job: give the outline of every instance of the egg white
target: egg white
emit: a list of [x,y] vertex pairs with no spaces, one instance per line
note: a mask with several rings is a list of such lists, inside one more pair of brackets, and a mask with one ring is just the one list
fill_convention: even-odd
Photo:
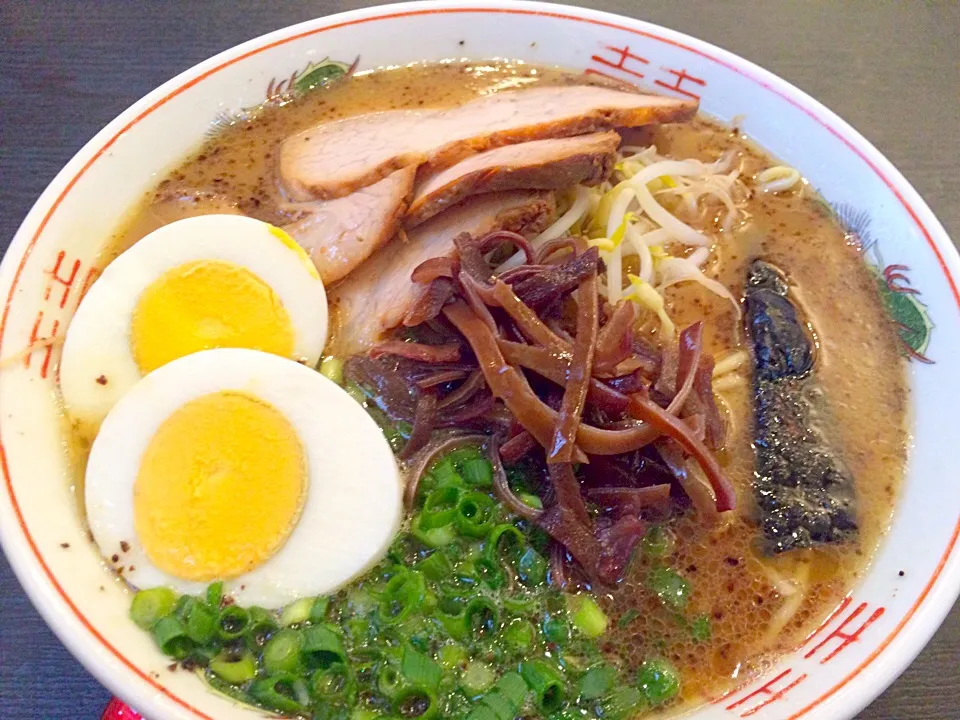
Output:
[[220,260],[245,268],[257,276],[275,292],[289,316],[294,335],[294,358],[313,366],[318,362],[327,337],[328,313],[325,289],[308,256],[297,247],[290,247],[272,233],[268,224],[248,217],[229,215],[206,215],[177,221],[150,233],[110,263],[84,297],[68,327],[60,362],[60,387],[67,412],[84,428],[94,431],[110,409],[142,376],[133,354],[130,333],[133,316],[142,293],[166,272],[185,263],[201,260]]
[[385,554],[399,527],[402,515],[401,477],[389,444],[369,414],[339,386],[311,369],[275,355],[247,349],[217,349],[192,354],[169,363],[141,379],[109,412],[93,445],[86,470],[85,497],[88,524],[104,557],[123,569],[123,577],[138,589],[167,585],[183,593],[200,593],[207,584],[176,578],[153,565],[136,536],[134,521],[134,485],[145,450],[162,423],[185,403],[210,393],[238,390],[270,404],[288,420],[302,442],[307,462],[308,492],[299,522],[280,549],[256,569],[225,582],[225,590],[242,603],[278,608],[300,597],[330,593],[369,569]]

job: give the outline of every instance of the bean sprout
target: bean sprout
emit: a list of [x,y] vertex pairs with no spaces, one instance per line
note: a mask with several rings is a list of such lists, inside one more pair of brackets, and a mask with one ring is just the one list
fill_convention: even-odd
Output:
[[746,383],[746,378],[739,374],[733,373],[729,373],[713,381],[712,385],[714,392],[723,392],[744,386]]
[[[587,214],[590,206],[590,193],[586,187],[578,186],[576,190],[576,195],[574,201],[568,210],[556,221],[537,236],[531,240],[531,245],[536,249],[545,243],[563,236],[580,220]],[[517,252],[498,267],[498,273],[523,264],[525,257],[523,252]]]
[[728,354],[716,362],[713,372],[713,378],[720,378],[720,377],[736,371],[746,364],[749,359],[749,353],[745,350],[741,349]]
[[[810,568],[809,564],[803,564],[797,571],[792,580],[786,580],[778,576],[779,583],[775,583],[774,587],[780,595],[785,597],[784,601],[768,625],[761,643],[761,647],[769,645],[777,638],[799,610],[807,596]],[[785,592],[784,584],[788,586],[789,590]]]
[[801,179],[800,172],[791,167],[781,165],[772,167],[765,170],[758,174],[756,179],[760,190],[766,192],[780,193],[792,189]]

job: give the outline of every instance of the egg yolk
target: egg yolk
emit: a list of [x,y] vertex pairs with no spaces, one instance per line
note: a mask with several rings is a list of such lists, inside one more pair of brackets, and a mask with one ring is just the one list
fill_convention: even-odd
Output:
[[281,229],[273,226],[269,226],[269,230],[270,234],[298,256],[306,269],[313,278],[320,279],[319,273],[315,265],[308,254],[304,250],[290,235]]
[[249,348],[292,358],[294,347],[294,332],[289,315],[274,291],[254,273],[243,267],[221,260],[200,260],[183,264],[166,272],[144,290],[134,310],[131,328],[131,348],[138,367],[144,375],[171,361],[198,351],[216,348]]
[[306,455],[295,429],[276,408],[256,398],[233,390],[204,395],[180,407],[162,423],[145,450],[134,486],[134,529],[148,557],[161,570],[182,579],[201,582],[235,577],[259,567],[281,547],[297,524],[307,493]]

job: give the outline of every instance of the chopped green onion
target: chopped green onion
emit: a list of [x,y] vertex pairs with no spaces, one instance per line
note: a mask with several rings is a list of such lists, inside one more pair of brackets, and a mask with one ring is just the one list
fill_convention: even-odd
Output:
[[280,626],[287,627],[303,623],[309,620],[312,608],[315,600],[309,597],[300,599],[286,606],[281,613],[280,618]]
[[568,623],[563,619],[559,617],[549,617],[544,620],[542,631],[546,640],[559,646],[562,646],[568,643],[570,639],[570,629]]
[[[215,641],[207,646],[195,646],[191,651],[189,655],[189,659],[198,666],[205,667],[216,657],[221,649],[220,644]],[[231,648],[231,652],[241,652],[241,647]]]
[[469,634],[465,616],[465,603],[457,597],[449,596],[440,599],[437,606],[437,618],[451,637],[457,640],[464,640],[468,639]]
[[467,714],[466,720],[501,720],[493,710],[486,706],[481,704],[476,704],[473,707],[468,715]]
[[449,558],[444,551],[437,550],[417,564],[416,568],[427,577],[435,581],[439,581],[444,579],[452,573],[453,568]]
[[494,672],[488,664],[476,660],[468,663],[460,679],[460,684],[464,691],[470,696],[474,696],[487,690],[492,686],[496,678]]
[[497,590],[503,585],[505,578],[502,570],[499,564],[485,557],[481,556],[473,559],[472,563],[479,579],[486,585],[493,590]]
[[322,359],[320,366],[320,373],[332,381],[339,385],[343,384],[343,379],[344,361],[334,356],[327,356]]
[[358,615],[364,615],[375,609],[377,603],[371,594],[362,589],[353,589],[347,593],[347,601],[350,611]]
[[481,492],[468,492],[461,497],[456,508],[455,523],[459,531],[464,535],[475,538],[485,537],[493,527],[495,519],[496,503],[489,495]]
[[309,619],[311,623],[319,623],[325,621],[330,602],[329,597],[322,596],[315,599],[311,607]]
[[367,618],[361,617],[348,618],[344,623],[344,627],[347,634],[355,644],[364,644],[371,638],[372,632],[375,629]]
[[248,611],[236,605],[230,605],[221,610],[217,623],[217,630],[219,635],[222,640],[231,640],[242,636],[245,632],[250,622],[250,616]]
[[451,451],[445,455],[445,459],[451,463],[458,471],[463,476],[462,469],[464,465],[478,459],[487,460],[481,448],[475,445],[465,445]]
[[130,617],[138,626],[145,630],[150,630],[158,620],[171,613],[177,600],[175,592],[169,588],[163,587],[158,587],[137,592],[132,601],[130,611]]
[[376,720],[381,717],[380,713],[370,709],[358,706],[353,708],[349,717],[349,720]]
[[565,695],[565,685],[559,671],[542,660],[533,660],[520,663],[520,673],[533,693],[537,707],[546,713],[552,713],[560,709],[563,703]]
[[517,571],[520,581],[527,586],[539,586],[546,582],[548,567],[546,559],[531,547],[526,549],[517,561]]
[[437,716],[439,712],[439,703],[434,691],[426,688],[418,687],[406,687],[400,691],[394,699],[394,707],[402,718],[417,718],[421,720],[429,720]]
[[439,649],[438,658],[441,665],[446,669],[451,670],[463,668],[469,657],[467,650],[461,645],[454,643],[448,643]]
[[408,647],[404,649],[401,664],[401,673],[410,684],[417,687],[435,691],[438,687],[443,674],[441,667],[434,660],[419,652]]
[[217,581],[210,584],[205,591],[205,600],[208,605],[215,610],[219,611],[223,598],[223,581]]
[[640,691],[631,687],[620,687],[613,691],[602,703],[603,716],[604,720],[626,720],[631,717],[643,706],[644,700]]
[[567,706],[552,715],[550,720],[587,720],[593,716],[575,706]]
[[448,455],[432,466],[429,475],[433,480],[436,487],[453,486],[458,488],[463,487],[464,483],[453,462]]
[[467,629],[475,636],[491,636],[499,630],[499,609],[493,601],[483,596],[478,596],[473,598],[468,602],[464,611],[464,618]]
[[249,689],[250,695],[260,704],[268,710],[284,713],[294,714],[305,713],[308,709],[309,697],[306,685],[302,679],[290,673],[281,673],[254,680]]
[[530,621],[520,618],[516,618],[507,625],[504,632],[504,643],[512,650],[516,652],[521,653],[528,651],[532,646],[534,642],[536,634],[536,629]]
[[178,660],[184,659],[188,656],[195,645],[187,635],[183,623],[171,614],[159,619],[152,627],[152,633],[157,644],[163,653]]
[[494,687],[510,704],[515,714],[525,702],[529,689],[528,684],[522,676],[516,672],[507,672],[496,683]]
[[539,496],[528,493],[518,493],[519,499],[526,505],[535,509],[543,509],[543,504],[542,500]]
[[504,523],[497,525],[490,530],[484,545],[484,552],[489,559],[497,559],[514,554],[526,544],[526,539],[521,531],[513,525]]
[[659,525],[652,525],[645,534],[642,541],[642,547],[643,551],[648,557],[655,558],[662,558],[672,553],[675,542],[673,536],[666,529]]
[[684,609],[688,602],[691,590],[689,582],[674,571],[666,568],[656,568],[648,575],[647,587],[656,594],[663,604],[672,609],[678,611]]
[[437,488],[429,493],[425,501],[420,517],[420,527],[424,530],[430,530],[446,526],[453,522],[457,513],[457,506],[462,492],[456,486],[446,485]]
[[514,615],[528,615],[533,613],[538,608],[539,602],[539,598],[533,594],[527,594],[523,595],[508,595],[501,598],[501,601],[506,611]]
[[579,684],[579,695],[582,699],[589,700],[595,700],[605,696],[615,685],[617,678],[616,670],[612,667],[607,665],[600,665],[590,668],[581,678]]
[[211,660],[209,664],[210,671],[226,682],[236,685],[243,684],[254,678],[256,674],[256,663],[251,653],[247,652],[238,657],[234,657],[224,651]]
[[637,678],[637,683],[645,699],[652,705],[660,705],[673,699],[678,694],[680,686],[680,679],[676,670],[668,662],[661,660],[652,660],[643,662]]
[[369,683],[373,679],[374,671],[383,658],[382,648],[367,646],[358,646],[354,645],[351,660],[351,667],[354,671],[358,679],[365,683]]
[[640,612],[634,608],[630,608],[618,619],[618,627],[623,628],[627,627],[631,623],[640,616]]
[[185,622],[193,606],[199,603],[198,599],[192,596],[186,595],[181,595],[177,600],[174,606],[172,614],[182,621]]
[[513,720],[516,715],[516,711],[510,701],[506,698],[494,687],[480,699],[480,704],[490,709],[498,720]]
[[277,619],[272,613],[261,607],[253,606],[248,609],[249,613],[250,619],[246,632],[248,639],[257,647],[262,646],[265,642],[270,633],[277,629]]
[[271,675],[282,673],[298,673],[302,670],[301,647],[301,634],[295,630],[289,629],[281,629],[272,636],[263,649],[262,660],[265,671]]
[[391,700],[398,696],[400,692],[405,686],[405,682],[397,667],[392,663],[387,663],[382,666],[377,677],[377,688],[380,694],[386,698]]
[[420,609],[425,595],[425,584],[423,575],[417,571],[402,568],[390,579],[385,587],[378,606],[378,614],[382,622],[390,624],[401,622]]
[[441,527],[430,529],[425,529],[421,527],[422,515],[416,515],[411,523],[411,535],[428,547],[436,549],[447,546],[456,541],[457,537],[452,525],[448,525]]
[[198,645],[204,645],[208,643],[217,635],[218,623],[218,613],[208,605],[199,602],[191,605],[186,617],[185,628],[187,636]]
[[340,635],[333,625],[322,624],[306,627],[301,630],[301,645],[303,657],[310,668],[328,668],[334,664],[347,662],[346,652]]
[[579,594],[567,597],[568,612],[572,623],[581,633],[590,638],[597,638],[605,632],[609,623],[609,619],[590,594]]
[[472,487],[481,488],[492,487],[493,483],[493,470],[490,461],[484,457],[475,457],[464,461],[461,466],[461,475],[468,486]]
[[425,591],[424,598],[421,607],[421,611],[424,616],[428,616],[431,615],[439,602],[437,596],[433,591],[429,589]]
[[694,641],[699,643],[709,640],[712,634],[712,630],[709,616],[701,615],[694,618],[689,627],[691,635]]
[[356,683],[347,666],[343,664],[336,664],[327,668],[319,669],[313,673],[310,679],[310,690],[313,697],[319,700],[344,700],[351,703],[356,697]]

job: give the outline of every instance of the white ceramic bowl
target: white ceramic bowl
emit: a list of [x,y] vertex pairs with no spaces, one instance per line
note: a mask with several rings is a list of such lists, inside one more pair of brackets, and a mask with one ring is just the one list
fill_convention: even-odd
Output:
[[917,362],[910,363],[914,432],[907,479],[891,530],[867,576],[810,640],[764,675],[696,712],[695,718],[849,718],[880,693],[917,654],[951,607],[960,586],[960,484],[954,479],[954,412],[960,404],[960,378],[950,362],[960,349],[960,260],[944,230],[915,191],[883,156],[845,122],[799,90],[747,61],[698,40],[644,22],[578,8],[504,0],[405,4],[350,12],[283,29],[224,52],[173,79],[131,107],[89,142],[51,183],[20,228],[0,269],[0,468],[0,534],[5,552],[27,592],[57,635],[101,682],[151,719],[262,718],[211,693],[189,673],[170,673],[150,638],[127,619],[129,595],[102,567],[95,547],[85,538],[65,456],[55,390],[58,351],[47,346],[22,354],[33,342],[61,335],[93,272],[97,251],[156,178],[198,145],[216,117],[260,104],[268,94],[287,89],[312,64],[329,58],[365,68],[452,57],[511,58],[620,77],[665,93],[699,95],[705,112],[726,120],[746,113],[742,128],[759,143],[804,174],[869,248],[865,258],[884,278]]

